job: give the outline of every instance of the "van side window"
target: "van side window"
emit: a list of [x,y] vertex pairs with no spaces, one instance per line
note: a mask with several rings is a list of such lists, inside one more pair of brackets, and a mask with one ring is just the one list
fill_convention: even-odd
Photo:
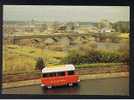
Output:
[[65,72],[59,72],[58,71],[57,76],[65,76]]
[[44,76],[42,77],[52,77],[56,76],[56,73],[47,73],[42,75]]
[[42,77],[48,77],[48,74],[43,74]]
[[74,71],[68,71],[68,75],[74,75]]

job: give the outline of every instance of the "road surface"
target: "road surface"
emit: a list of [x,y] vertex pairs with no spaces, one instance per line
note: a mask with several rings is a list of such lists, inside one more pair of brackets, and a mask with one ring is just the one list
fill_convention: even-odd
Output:
[[54,94],[59,95],[65,94],[70,95],[126,95],[124,96],[129,95],[129,79],[127,78],[113,78],[109,79],[99,79],[85,80],[81,81],[79,85],[77,86],[78,85],[71,87],[64,86],[60,87],[57,87],[50,89],[41,88],[40,85],[36,85],[21,87],[15,88],[3,89],[3,94],[36,94],[51,95],[49,94],[54,95]]

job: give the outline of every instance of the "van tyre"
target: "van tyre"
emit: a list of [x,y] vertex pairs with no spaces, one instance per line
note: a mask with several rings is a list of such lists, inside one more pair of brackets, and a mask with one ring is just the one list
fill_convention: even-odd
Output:
[[73,83],[70,83],[67,85],[72,86],[73,86]]
[[44,87],[46,85],[42,84],[41,83],[41,87]]
[[51,89],[53,87],[51,86],[47,86],[48,89]]

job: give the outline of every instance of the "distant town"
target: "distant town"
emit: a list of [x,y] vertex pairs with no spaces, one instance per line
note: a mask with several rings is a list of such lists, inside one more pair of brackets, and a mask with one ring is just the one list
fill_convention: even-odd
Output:
[[3,28],[3,33],[5,33],[4,36],[17,35],[30,35],[48,34],[52,34],[65,33],[69,33],[73,32],[78,33],[93,33],[102,32],[100,33],[107,32],[114,32],[129,33],[129,22],[125,21],[120,21],[113,23],[105,19],[104,19],[97,22],[66,22],[57,22],[59,21],[51,22],[43,22],[33,20],[29,21],[4,21]]

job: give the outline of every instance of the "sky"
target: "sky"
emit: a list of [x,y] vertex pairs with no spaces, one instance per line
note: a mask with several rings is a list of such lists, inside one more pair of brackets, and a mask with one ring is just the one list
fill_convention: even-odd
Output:
[[129,21],[130,13],[130,11],[129,6],[51,6],[43,5],[45,6],[33,5],[4,5],[3,18],[4,21],[29,21],[33,20],[42,21],[62,21],[60,22],[74,21],[93,22],[97,22],[101,20],[102,19],[106,19],[112,22],[123,21]]

